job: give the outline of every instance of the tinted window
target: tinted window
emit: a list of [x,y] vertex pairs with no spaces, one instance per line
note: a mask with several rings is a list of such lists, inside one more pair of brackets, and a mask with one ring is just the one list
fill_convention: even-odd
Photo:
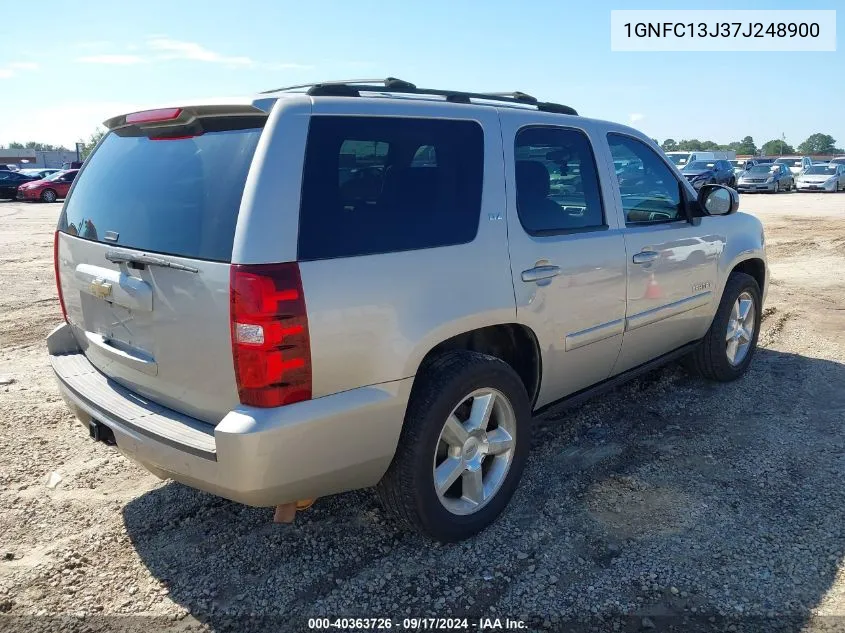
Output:
[[299,234],[299,259],[309,260],[402,251],[466,243],[474,240],[479,224],[483,170],[483,131],[476,122],[388,117],[346,117],[316,116],[311,119],[304,169]]
[[594,157],[588,139],[583,133],[575,130],[547,127],[531,127],[520,130],[515,139],[515,170],[517,210],[521,222],[526,231],[532,234],[554,233],[605,226],[600,191]]
[[108,135],[89,160],[83,175],[76,184],[60,219],[60,229],[79,236],[84,225],[86,238],[101,241],[106,231],[117,233],[118,239],[109,243],[143,250],[209,260],[230,261],[238,212],[246,177],[261,130],[252,128],[209,132],[195,137],[157,141],[146,137],[123,137],[113,132]]
[[660,222],[671,221],[683,218],[681,186],[669,168],[652,149],[640,141],[633,138],[617,134],[608,134],[608,140],[614,161],[636,158],[632,162],[633,168],[617,174],[617,182],[627,223]]

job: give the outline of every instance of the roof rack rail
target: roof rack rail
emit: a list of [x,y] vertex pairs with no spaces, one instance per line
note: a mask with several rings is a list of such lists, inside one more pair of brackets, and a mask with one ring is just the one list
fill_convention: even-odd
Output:
[[330,81],[308,84],[302,84],[265,91],[259,94],[265,94],[300,89],[307,89],[307,94],[314,96],[336,96],[353,97],[360,96],[360,92],[376,92],[380,91],[403,94],[442,96],[449,102],[470,104],[472,99],[534,106],[541,111],[573,115],[577,115],[577,111],[567,105],[539,101],[534,97],[522,92],[497,92],[481,93],[436,89],[419,88],[414,84],[391,76],[384,79],[366,79]]

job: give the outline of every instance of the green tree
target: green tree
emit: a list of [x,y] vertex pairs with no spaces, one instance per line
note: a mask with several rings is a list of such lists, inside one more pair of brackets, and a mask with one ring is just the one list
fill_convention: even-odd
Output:
[[10,142],[8,146],[9,149],[24,149],[24,144],[23,144],[19,142]]
[[676,151],[678,147],[677,142],[673,139],[669,138],[664,141],[661,146],[664,151]]
[[757,153],[757,148],[751,136],[746,136],[740,141],[733,142],[728,145],[728,149],[732,150],[741,155],[753,155]]
[[686,151],[699,151],[703,150],[702,143],[697,139],[692,139],[688,140],[684,139],[678,143],[678,149]]
[[98,127],[89,137],[87,140],[81,138],[79,142],[82,146],[80,149],[80,158],[84,161],[88,157],[102,137],[106,134],[106,130]]
[[831,135],[820,133],[814,133],[803,142],[797,148],[800,153],[809,155],[818,154],[827,154],[836,152],[836,141]]
[[796,150],[782,139],[773,139],[763,144],[762,148],[763,154],[768,156],[794,154]]
[[36,151],[70,151],[63,146],[31,141],[25,143],[24,149],[30,149]]

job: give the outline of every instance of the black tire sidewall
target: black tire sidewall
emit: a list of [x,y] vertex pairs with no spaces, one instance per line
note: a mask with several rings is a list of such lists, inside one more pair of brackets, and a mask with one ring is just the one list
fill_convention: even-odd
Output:
[[[733,380],[743,375],[750,364],[756,351],[761,325],[762,307],[761,292],[755,279],[749,275],[742,273],[733,273],[729,279],[724,292],[705,344],[710,346],[710,358],[712,358],[712,370],[720,380]],[[725,335],[733,306],[739,296],[742,292],[749,292],[753,298],[755,313],[755,327],[749,351],[743,361],[738,365],[732,365],[727,358]]]
[[[504,362],[491,357],[489,362],[470,364],[443,388],[428,411],[423,412],[423,418],[409,422],[422,425],[420,436],[420,450],[416,452],[412,468],[417,512],[424,529],[438,540],[449,541],[462,540],[481,530],[494,521],[508,503],[520,480],[530,449],[531,421],[530,405],[524,386],[516,373]],[[437,443],[444,424],[453,409],[472,392],[483,388],[492,388],[502,393],[508,400],[513,408],[516,420],[516,439],[515,453],[504,481],[492,500],[479,510],[469,515],[456,515],[448,511],[441,503],[436,493],[433,478],[433,461]]]

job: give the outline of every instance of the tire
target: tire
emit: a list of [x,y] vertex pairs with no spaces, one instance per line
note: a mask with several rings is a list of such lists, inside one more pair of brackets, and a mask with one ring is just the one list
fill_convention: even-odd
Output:
[[[756,350],[759,335],[762,311],[760,289],[755,279],[746,273],[734,272],[730,276],[726,284],[719,307],[710,328],[698,347],[690,354],[687,365],[700,375],[710,380],[725,382],[735,380],[740,377],[747,371]],[[748,344],[742,357],[737,353],[733,363],[729,356],[729,329],[734,313],[734,307],[740,297],[750,297],[753,319],[752,330],[748,336]],[[743,329],[747,332],[748,322]]]
[[57,198],[57,195],[55,191],[51,189],[47,189],[42,192],[40,197],[41,201],[48,203],[56,202]]
[[[531,443],[531,406],[523,383],[511,366],[496,357],[469,351],[456,351],[441,355],[421,370],[415,381],[395,455],[386,473],[376,488],[385,509],[407,527],[442,542],[455,542],[468,538],[490,525],[504,510],[517,486],[525,466]],[[464,430],[472,425],[473,418],[465,417],[470,410],[475,411],[475,402],[485,402],[486,395],[470,398],[471,394],[485,390],[491,393],[496,404],[489,419],[488,437],[504,428],[509,424],[513,431],[510,451],[482,456],[481,447],[475,454],[468,442],[462,449],[457,442],[445,452],[446,421],[455,414]],[[493,488],[476,509],[465,497],[474,496],[464,488],[472,473],[463,464],[476,464],[476,458],[481,465],[472,472],[480,473],[484,480],[482,488],[492,482]],[[441,496],[435,487],[435,467],[445,467],[447,461],[457,460],[461,473]]]
[[729,183],[728,186],[733,189],[736,189],[736,186],[737,182],[735,178],[732,178]]
[[778,194],[780,191],[780,183],[779,181],[775,181],[775,185],[772,193],[774,194]]

